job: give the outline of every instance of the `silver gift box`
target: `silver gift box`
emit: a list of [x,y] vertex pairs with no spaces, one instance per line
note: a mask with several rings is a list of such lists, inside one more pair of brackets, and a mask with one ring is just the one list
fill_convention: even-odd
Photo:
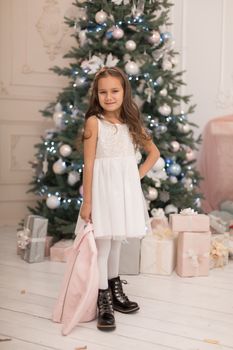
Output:
[[30,263],[38,262],[42,262],[44,260],[45,252],[45,244],[47,232],[48,223],[48,219],[45,218],[40,216],[34,215],[28,215],[25,220],[25,228],[27,228],[29,233],[29,243],[26,248],[23,257],[24,260]]
[[139,274],[140,264],[140,256],[141,240],[138,238],[130,238],[126,241],[128,242],[123,242],[121,246],[121,252],[120,259],[119,274],[133,275],[138,274]]

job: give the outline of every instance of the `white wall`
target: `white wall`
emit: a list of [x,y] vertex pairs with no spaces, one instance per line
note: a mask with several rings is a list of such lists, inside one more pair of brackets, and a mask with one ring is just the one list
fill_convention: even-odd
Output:
[[[72,13],[73,9],[71,0],[0,0],[0,224],[15,224],[26,214],[26,206],[34,201],[34,195],[25,194],[32,177],[31,167],[27,162],[33,159],[34,151],[34,145],[39,139],[45,129],[51,126],[40,114],[39,110],[44,108],[47,103],[54,100],[56,95],[65,84],[65,80],[57,76],[48,70],[52,65],[66,66],[67,62],[61,58],[72,44],[69,31],[63,23],[63,16]],[[232,42],[233,27],[231,23],[233,16],[233,0],[173,0],[175,5],[172,11],[173,31],[177,49],[180,53],[180,68],[187,70],[184,79],[188,85],[183,89],[184,93],[193,94],[192,102],[197,104],[197,109],[191,119],[199,125],[201,131],[206,123],[213,117],[232,113],[233,109],[232,64],[233,49]]]
[[13,224],[18,222],[24,217],[27,210],[26,206],[34,201],[34,196],[26,193],[33,174],[28,161],[33,160],[35,151],[34,146],[39,140],[45,129],[51,127],[51,123],[41,116],[39,110],[44,108],[49,102],[53,101],[66,81],[49,71],[50,67],[55,65],[64,66],[68,63],[61,59],[71,45],[70,33],[63,21],[64,15],[70,13],[72,0],[0,0],[0,224]]
[[214,117],[231,114],[233,113],[233,47],[232,43],[233,33],[233,27],[232,23],[233,13],[233,0],[173,0],[174,6],[172,11],[173,31],[176,44],[176,48],[180,53],[180,68],[186,70],[184,77],[187,86],[182,89],[184,94],[193,94],[192,100],[197,106],[194,114],[190,116],[190,119],[200,126],[199,132],[201,132],[208,121]]

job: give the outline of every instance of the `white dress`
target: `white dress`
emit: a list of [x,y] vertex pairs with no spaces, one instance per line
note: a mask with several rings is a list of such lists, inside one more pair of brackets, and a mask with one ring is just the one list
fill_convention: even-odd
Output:
[[[127,124],[113,124],[109,122],[102,117],[102,119],[97,118],[98,122],[98,135],[96,153],[94,164],[92,188],[92,219],[95,237],[104,239],[109,238],[120,240],[126,240],[130,237],[135,237],[142,238],[147,232],[151,230],[147,209],[141,186],[135,150],[128,128]],[[79,217],[76,228],[76,232],[81,222]]]

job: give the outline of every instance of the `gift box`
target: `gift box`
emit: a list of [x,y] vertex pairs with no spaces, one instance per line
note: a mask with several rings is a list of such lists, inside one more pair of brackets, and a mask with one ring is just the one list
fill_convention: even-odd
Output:
[[139,274],[140,264],[140,254],[141,240],[138,238],[129,238],[126,242],[122,242],[121,249],[120,257],[119,274],[122,275],[122,274],[131,275]]
[[46,236],[45,245],[45,257],[49,257],[50,255],[50,249],[54,243],[54,237],[52,236]]
[[231,222],[233,219],[233,215],[225,211],[218,211],[216,210],[209,213],[210,223],[211,228],[213,228],[214,229],[216,233],[220,233],[222,234],[229,231],[229,227]]
[[229,258],[232,259],[233,259],[233,222],[231,222],[229,228]]
[[169,275],[171,274],[175,267],[176,257],[176,242],[174,238],[170,239],[161,239],[157,237],[152,235],[148,236],[142,239],[141,246],[141,254],[140,269],[140,273],[146,274],[150,274]]
[[18,246],[21,251],[20,254],[23,259],[29,263],[40,262],[44,260],[45,252],[45,244],[47,232],[48,223],[48,219],[35,215],[29,215],[25,218],[24,225],[24,229],[17,232],[18,242]]
[[177,248],[177,259],[176,272],[179,276],[184,277],[207,276],[209,272],[209,265],[210,257],[209,259],[210,247],[210,242],[211,232],[181,232],[178,237]]
[[155,226],[152,230],[152,234],[148,235],[142,239],[141,244],[141,251],[140,272],[142,273],[167,275],[171,274],[175,267],[176,257],[176,240],[174,235],[171,230],[166,220]]
[[62,262],[66,262],[71,248],[73,244],[73,240],[71,239],[62,239],[54,244],[50,249],[50,259],[51,261]]
[[233,215],[233,201],[227,200],[229,201],[225,201],[220,204],[220,210],[223,211],[227,212]]
[[210,230],[210,225],[209,218],[207,215],[203,214],[198,214],[194,212],[190,212],[181,211],[181,213],[179,214],[171,214],[169,217],[169,221],[173,232],[206,232]]
[[228,263],[229,257],[228,258],[229,252],[229,233],[224,233],[222,234],[212,234],[211,236],[210,257],[210,266],[211,270],[213,268],[222,267]]

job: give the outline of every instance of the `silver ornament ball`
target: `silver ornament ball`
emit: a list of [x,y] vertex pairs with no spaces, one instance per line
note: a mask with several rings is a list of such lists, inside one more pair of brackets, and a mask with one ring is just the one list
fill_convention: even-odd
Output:
[[158,192],[156,188],[152,187],[148,187],[148,190],[146,194],[146,198],[151,201],[155,200],[158,196]]
[[180,146],[179,142],[175,141],[173,141],[170,143],[170,147],[172,152],[176,152],[179,151],[180,147]]
[[60,200],[57,196],[53,195],[49,196],[46,200],[46,203],[47,207],[51,209],[55,209],[59,207],[60,205]]
[[102,10],[98,12],[97,12],[95,16],[95,21],[99,24],[100,24],[104,23],[107,19],[107,13]]
[[52,167],[55,174],[63,174],[65,172],[66,168],[66,164],[62,159],[58,159],[53,165]]
[[113,30],[112,34],[113,38],[118,40],[122,38],[124,36],[124,32],[121,28],[117,27],[116,26]]
[[70,145],[66,144],[62,145],[59,149],[60,154],[64,157],[68,157],[72,152],[72,149]]
[[159,113],[165,116],[169,116],[171,112],[171,107],[169,105],[165,104],[161,106],[158,108]]
[[130,61],[126,63],[125,68],[126,73],[130,75],[137,75],[139,73],[139,69],[138,65],[134,62],[132,61]]
[[131,40],[128,40],[125,44],[126,49],[129,51],[134,51],[136,49],[136,45],[135,41]]
[[159,44],[160,42],[161,36],[160,38],[160,33],[157,31],[153,31],[152,35],[148,37],[148,42],[151,44]]

